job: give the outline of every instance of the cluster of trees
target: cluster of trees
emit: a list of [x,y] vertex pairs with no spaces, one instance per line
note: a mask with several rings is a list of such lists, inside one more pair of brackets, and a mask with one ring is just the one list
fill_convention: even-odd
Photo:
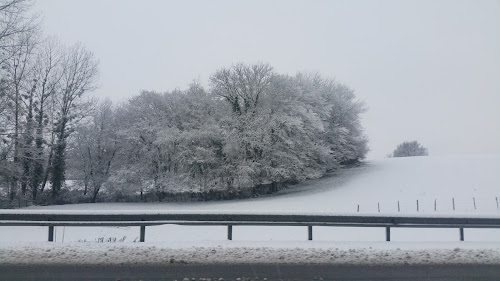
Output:
[[428,150],[417,141],[405,141],[397,146],[397,147],[390,156],[391,157],[404,157],[423,156],[427,156],[428,154]]
[[67,143],[73,132],[78,121],[86,115],[87,104],[84,100],[84,94],[94,89],[98,74],[98,63],[92,53],[79,44],[69,47],[62,46],[55,38],[43,38],[37,18],[30,15],[31,2],[24,0],[0,0],[0,186],[4,196],[10,201],[24,197],[28,197],[34,201],[50,186],[50,198],[54,201],[59,195],[65,184],[65,177],[67,153]]
[[91,101],[84,95],[94,89],[98,75],[98,63],[90,51],[78,44],[71,47],[63,47],[54,39],[43,38],[35,18],[28,16],[29,3],[24,0],[0,0],[0,189],[3,205],[19,202],[50,203],[69,202],[75,199],[93,202],[99,199],[152,198],[159,200],[173,196],[189,196],[207,200],[253,196],[261,191],[273,192],[285,183],[320,177],[329,171],[357,163],[368,152],[367,141],[360,123],[360,115],[365,109],[363,103],[357,100],[352,89],[344,85],[317,75],[300,74],[293,76],[278,74],[268,64],[239,64],[216,71],[210,78],[210,86],[206,89],[198,82],[193,82],[187,89],[163,93],[145,91],[123,104],[114,105],[109,101]]
[[309,178],[316,178],[341,167],[354,164],[364,157],[368,150],[366,137],[360,124],[360,115],[365,109],[363,103],[357,100],[352,90],[346,86],[318,75],[299,74],[292,76],[278,74],[268,64],[236,65],[218,70],[210,77],[210,87],[206,89],[194,81],[187,90],[159,93],[146,91],[119,106],[113,106],[108,100],[97,106],[87,120],[76,128],[71,147],[71,151],[74,167],[71,178],[77,179],[92,202],[96,200],[99,193],[105,190],[106,195],[114,194],[113,198],[147,194],[154,196],[155,200],[181,195],[188,195],[202,200],[249,197],[262,191],[275,192],[282,183],[297,182]]

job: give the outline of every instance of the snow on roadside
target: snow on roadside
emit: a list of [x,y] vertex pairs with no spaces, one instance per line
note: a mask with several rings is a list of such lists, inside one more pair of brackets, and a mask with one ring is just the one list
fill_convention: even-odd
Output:
[[177,263],[186,264],[239,263],[294,264],[351,264],[382,265],[386,264],[397,265],[412,264],[500,264],[500,243],[471,242],[421,243],[382,242],[346,242],[338,243],[309,241],[305,242],[259,242],[231,241],[215,242],[206,241],[195,243],[191,242],[177,243],[142,243],[126,244],[104,243],[72,243],[60,244],[47,242],[43,243],[8,243],[0,245],[0,264],[68,264],[91,265],[144,264],[162,264]]

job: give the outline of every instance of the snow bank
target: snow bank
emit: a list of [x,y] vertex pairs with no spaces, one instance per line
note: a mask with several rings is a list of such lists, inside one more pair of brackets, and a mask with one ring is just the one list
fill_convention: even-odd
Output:
[[76,264],[80,265],[143,264],[191,263],[200,264],[223,263],[257,263],[280,264],[362,264],[378,265],[389,264],[393,265],[406,264],[500,264],[500,243],[459,242],[437,243],[430,243],[423,245],[419,243],[380,242],[376,243],[359,243],[295,242],[227,242],[179,243],[149,243],[121,244],[75,243],[60,244],[48,243],[9,243],[0,245],[0,259],[2,264]]

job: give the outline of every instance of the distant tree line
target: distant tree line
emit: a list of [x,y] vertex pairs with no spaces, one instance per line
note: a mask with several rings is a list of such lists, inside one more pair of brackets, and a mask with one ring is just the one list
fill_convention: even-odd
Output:
[[367,140],[360,123],[360,114],[366,110],[364,104],[356,98],[353,90],[342,84],[318,75],[300,74],[293,76],[276,73],[272,67],[263,63],[250,65],[240,64],[218,70],[211,75],[208,89],[195,81],[187,89],[161,93],[145,91],[122,104],[114,105],[109,101],[92,101],[84,96],[95,88],[98,71],[98,61],[83,46],[63,47],[54,40],[41,38],[35,20],[25,17],[28,2],[18,0],[0,0],[0,11],[9,4],[24,8],[11,11],[22,16],[12,18],[20,28],[19,32],[0,32],[7,35],[0,38],[2,48],[0,91],[0,189],[5,207],[21,202],[47,203],[92,202],[107,200],[209,200],[239,198],[274,192],[290,183],[320,177],[330,171],[358,163],[368,152]]

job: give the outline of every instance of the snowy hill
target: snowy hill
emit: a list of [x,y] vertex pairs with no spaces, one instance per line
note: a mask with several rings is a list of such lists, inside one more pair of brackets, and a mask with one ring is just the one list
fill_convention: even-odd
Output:
[[[358,204],[360,213],[378,213],[380,208],[380,213],[398,213],[398,200],[400,205],[399,212],[406,214],[427,214],[434,213],[441,214],[466,213],[473,214],[499,213],[495,200],[500,194],[500,155],[468,155],[470,156],[393,158],[366,162],[360,167],[342,170],[321,179],[308,181],[291,187],[271,196],[242,200],[206,202],[195,202],[121,203],[85,204],[41,207],[32,207],[32,209],[93,210],[192,210],[249,211],[308,212],[347,213],[358,212]],[[455,210],[453,210],[453,200],[455,205]],[[419,206],[417,212],[417,199]]]

